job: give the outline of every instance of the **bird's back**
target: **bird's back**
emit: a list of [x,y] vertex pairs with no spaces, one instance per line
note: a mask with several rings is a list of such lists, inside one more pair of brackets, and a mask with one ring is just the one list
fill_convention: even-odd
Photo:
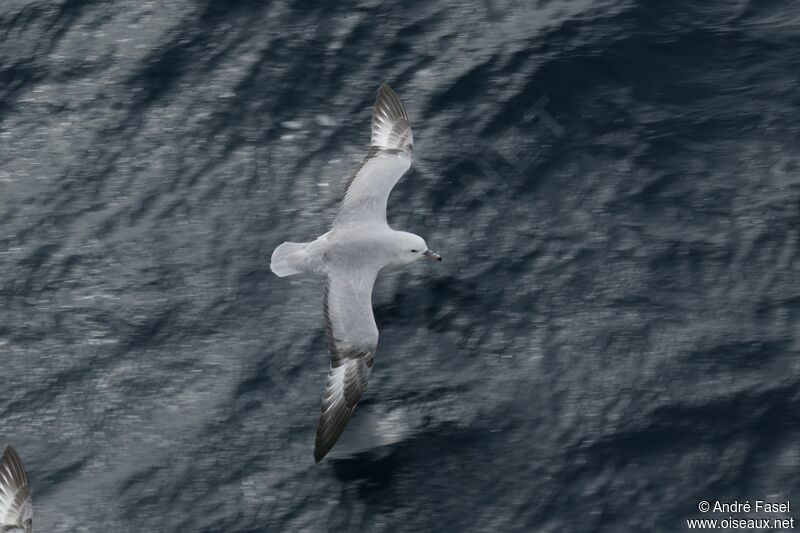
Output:
[[356,223],[342,228],[337,228],[330,232],[324,259],[327,266],[351,268],[357,265],[373,266],[379,269],[390,260],[393,254],[391,240],[395,232],[385,225],[379,225],[367,223],[360,224]]

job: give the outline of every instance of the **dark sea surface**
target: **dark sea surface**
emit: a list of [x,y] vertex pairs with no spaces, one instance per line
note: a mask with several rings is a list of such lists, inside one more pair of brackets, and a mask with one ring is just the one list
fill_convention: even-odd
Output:
[[[157,1],[1,0],[0,25],[0,443],[13,443],[26,462],[34,498],[34,532],[488,531],[551,532],[685,532],[688,518],[767,517],[766,513],[700,513],[699,501],[792,500],[792,511],[777,516],[800,518],[800,2],[606,0],[343,3],[161,0]],[[308,241],[330,228],[346,177],[366,153],[372,104],[380,82],[390,83],[407,107],[415,137],[414,164],[389,199],[389,224],[422,235],[445,259],[440,265],[420,262],[378,279],[373,308],[382,335],[369,387],[344,437],[319,466],[313,460],[314,433],[328,365],[321,306],[323,279],[278,278],[269,271],[270,254],[283,240]]]

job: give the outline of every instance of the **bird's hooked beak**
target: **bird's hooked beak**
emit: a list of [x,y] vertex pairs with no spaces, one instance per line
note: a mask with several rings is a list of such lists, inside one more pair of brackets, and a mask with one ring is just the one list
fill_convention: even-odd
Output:
[[440,255],[433,251],[429,249],[428,249],[422,254],[429,259],[438,261],[442,261],[442,257]]

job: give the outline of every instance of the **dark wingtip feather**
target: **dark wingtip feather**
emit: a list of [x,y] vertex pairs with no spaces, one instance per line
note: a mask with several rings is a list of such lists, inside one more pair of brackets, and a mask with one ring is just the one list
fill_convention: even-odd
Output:
[[375,108],[386,107],[391,112],[389,117],[396,118],[403,118],[408,119],[408,116],[400,99],[393,89],[383,82],[379,88],[376,98]]
[[0,467],[6,467],[14,480],[19,487],[28,487],[28,481],[26,472],[23,466],[21,458],[13,446],[7,445],[2,458],[0,461]]
[[353,414],[354,408],[348,408],[342,404],[334,407],[328,413],[322,411],[319,419],[315,441],[315,447],[314,456],[317,463],[321,461],[336,444],[346,428]]
[[[10,444],[6,448],[0,461],[0,492],[3,496],[2,503],[6,524],[0,524],[1,531],[11,530],[16,531],[20,529],[27,531],[31,530],[32,513],[31,496],[27,475],[20,456]],[[10,530],[1,526],[11,526]]]
[[371,146],[383,149],[394,149],[406,151],[411,151],[413,144],[413,137],[405,108],[397,95],[386,83],[380,85],[377,95],[373,112]]

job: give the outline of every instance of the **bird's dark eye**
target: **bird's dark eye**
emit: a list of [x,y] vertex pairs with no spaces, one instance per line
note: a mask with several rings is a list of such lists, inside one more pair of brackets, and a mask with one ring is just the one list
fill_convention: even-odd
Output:
[[411,252],[412,253],[417,253],[417,250],[412,249]]

